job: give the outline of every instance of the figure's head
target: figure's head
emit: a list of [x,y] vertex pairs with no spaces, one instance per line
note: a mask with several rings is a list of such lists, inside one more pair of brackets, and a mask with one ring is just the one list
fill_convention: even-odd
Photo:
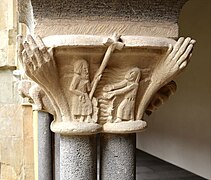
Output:
[[138,83],[139,82],[141,77],[141,73],[140,68],[136,67],[131,69],[130,69],[125,76],[125,78],[129,81],[137,82]]
[[23,98],[28,98],[29,103],[33,103],[33,101],[30,95],[29,91],[33,85],[34,85],[32,81],[28,80],[22,80],[18,82],[18,88],[17,86],[18,94]]
[[27,80],[22,80],[18,82],[17,90],[19,95],[24,98],[27,97],[31,96],[29,94],[29,90],[31,87],[32,86],[31,81]]
[[88,65],[87,61],[83,59],[80,59],[76,61],[74,65],[74,73],[78,74],[84,77],[88,78],[89,74],[88,69]]

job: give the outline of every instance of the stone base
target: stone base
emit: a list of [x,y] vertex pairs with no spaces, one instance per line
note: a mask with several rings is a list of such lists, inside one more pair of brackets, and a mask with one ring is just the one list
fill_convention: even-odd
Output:
[[54,133],[58,133],[62,135],[87,135],[96,134],[102,131],[102,126],[98,124],[93,123],[79,122],[58,122],[54,120],[51,124],[51,129]]
[[143,131],[147,126],[147,123],[145,121],[139,120],[135,120],[137,121],[124,121],[116,123],[112,123],[108,122],[103,125],[103,132],[106,133],[124,134],[127,133],[135,133]]

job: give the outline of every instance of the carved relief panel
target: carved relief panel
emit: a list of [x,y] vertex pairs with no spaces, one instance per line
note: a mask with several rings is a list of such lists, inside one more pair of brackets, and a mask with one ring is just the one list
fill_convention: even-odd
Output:
[[144,113],[150,114],[166,101],[170,95],[174,93],[176,89],[176,84],[172,81],[188,64],[192,50],[195,41],[190,38],[180,38],[177,42],[172,39],[135,36],[125,36],[121,37],[115,33],[112,38],[97,36],[73,36],[54,36],[48,37],[43,40],[39,37],[35,39],[29,35],[26,40],[19,36],[19,58],[23,65],[26,75],[32,79],[41,89],[35,91],[37,95],[31,95],[34,103],[38,105],[34,107],[40,110],[44,108],[42,101],[38,97],[44,93],[49,100],[49,105],[46,109],[54,115],[54,120],[51,125],[52,131],[65,134],[89,134],[101,132],[114,133],[131,133],[143,130],[146,126],[146,122],[142,121]]

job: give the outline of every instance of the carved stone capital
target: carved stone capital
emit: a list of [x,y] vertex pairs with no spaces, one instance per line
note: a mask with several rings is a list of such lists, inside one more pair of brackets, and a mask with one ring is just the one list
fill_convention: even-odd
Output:
[[181,38],[177,41],[167,38],[148,37],[136,36],[122,36],[115,34],[111,37],[82,35],[71,35],[51,36],[47,37],[42,40],[39,36],[35,39],[29,34],[25,40],[20,36],[18,37],[19,47],[18,55],[26,74],[32,81],[24,81],[20,82],[19,93],[32,99],[36,110],[45,109],[54,115],[54,120],[51,125],[51,130],[57,133],[68,135],[82,135],[93,134],[101,132],[108,133],[132,133],[142,131],[147,125],[143,118],[144,113],[150,114],[168,99],[168,97],[176,91],[176,84],[172,81],[187,65],[189,61],[195,41],[190,38]]

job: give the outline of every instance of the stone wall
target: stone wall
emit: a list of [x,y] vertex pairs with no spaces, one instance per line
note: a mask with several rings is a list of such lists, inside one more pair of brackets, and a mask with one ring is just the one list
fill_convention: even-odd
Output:
[[0,5],[0,35],[1,39],[0,48],[0,125],[0,180],[14,180],[18,179],[25,180],[34,180],[33,155],[33,140],[32,117],[32,111],[30,106],[20,106],[20,99],[17,94],[16,88],[17,80],[13,76],[13,70],[16,69],[16,49],[17,21],[16,3],[12,0],[1,0]]
[[0,125],[1,123],[0,132],[0,170],[1,168],[0,175],[0,180],[14,180],[18,179],[25,180],[33,180],[34,173],[33,172],[33,146],[32,125],[31,121],[32,117],[32,112],[30,107],[22,107],[17,104],[1,104],[0,107]]

